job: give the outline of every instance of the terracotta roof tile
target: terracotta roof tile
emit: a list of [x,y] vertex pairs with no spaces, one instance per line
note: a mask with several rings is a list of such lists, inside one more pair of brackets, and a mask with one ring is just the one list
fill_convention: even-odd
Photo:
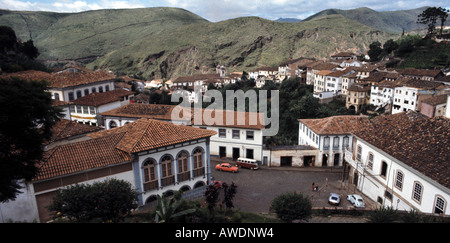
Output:
[[133,153],[148,150],[165,146],[184,142],[197,139],[209,137],[218,134],[214,131],[181,125],[176,125],[170,122],[166,122],[150,119],[143,118],[135,122],[131,123],[124,126],[91,134],[89,136],[93,138],[96,138],[113,134],[124,134],[123,138],[117,143],[116,148],[125,151],[129,153]]
[[367,116],[333,116],[328,118],[316,119],[299,119],[299,121],[304,124],[318,135],[331,135],[346,134],[350,134],[353,132],[368,126],[370,122]]
[[91,169],[104,167],[129,161],[133,161],[131,155],[115,148],[115,144],[123,137],[123,134],[115,134],[113,135],[89,140],[81,142],[58,146],[48,151],[44,155],[46,161],[41,164],[39,173],[33,180],[43,180],[61,176],[63,176]]
[[[171,119],[172,112],[177,112],[178,109],[180,114],[184,110],[174,105],[147,104],[137,103],[132,103],[100,114],[103,116],[125,117],[138,118],[145,118],[170,121]],[[182,119],[181,118],[178,120],[186,121],[190,121],[190,116],[189,118],[190,113],[186,113],[184,117],[188,118]]]
[[40,71],[31,70],[15,73],[6,74],[0,75],[0,78],[4,78],[17,77],[27,80],[34,80],[38,81],[45,80],[49,82],[49,86],[55,88],[63,88],[81,85],[93,83],[102,81],[115,80],[116,76],[101,70],[93,71],[86,69],[81,69],[71,68],[60,72],[48,73]]
[[99,93],[95,92],[72,101],[75,105],[94,106],[96,107],[110,103],[122,100],[122,98],[126,96],[132,95],[135,93],[134,92],[121,89],[117,89],[111,91]]
[[157,148],[212,136],[217,133],[209,130],[195,128],[186,126],[178,126],[171,123],[148,119],[143,118],[137,121],[118,128],[92,133],[88,135],[91,139],[86,141],[58,146],[44,153],[44,162],[41,163],[39,173],[34,180],[43,180],[80,172],[87,170],[105,167],[132,161],[132,154],[138,152]]
[[52,128],[52,138],[44,144],[49,144],[56,141],[75,136],[94,132],[101,130],[99,127],[82,124],[72,121],[64,119],[62,119],[56,123]]

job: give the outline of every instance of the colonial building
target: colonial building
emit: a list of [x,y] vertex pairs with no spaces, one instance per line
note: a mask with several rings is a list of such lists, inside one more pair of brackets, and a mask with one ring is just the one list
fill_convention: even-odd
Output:
[[102,118],[98,116],[98,114],[117,108],[130,103],[134,97],[134,92],[120,89],[115,90],[101,93],[95,92],[75,100],[74,100],[70,106],[70,120],[76,121],[80,123],[92,125],[94,126],[103,125]]
[[177,126],[171,123],[143,118],[135,122],[119,128],[89,134],[90,139],[84,141],[57,146],[44,153],[45,163],[41,164],[39,174],[31,181],[23,182],[23,193],[14,201],[0,205],[5,219],[45,222],[51,218],[51,213],[47,209],[57,191],[71,185],[83,183],[89,184],[113,178],[128,181],[139,194],[138,199],[140,207],[156,199],[156,195],[173,192],[178,190],[187,191],[194,188],[206,185],[210,179],[210,159],[209,150],[210,138],[216,132],[185,126]]
[[109,91],[115,88],[114,83],[116,79],[116,76],[102,70],[93,71],[80,67],[69,67],[59,72],[48,73],[40,71],[36,71],[32,70],[15,73],[1,75],[0,78],[17,77],[27,80],[34,80],[38,81],[45,80],[49,82],[49,91],[52,95],[52,99],[63,101],[72,101],[87,95],[91,93],[98,92],[100,93]]
[[[263,130],[265,129],[264,122],[261,122],[264,118],[262,113],[239,112],[231,111],[223,111],[221,119],[217,120],[219,122],[205,120],[205,114],[209,111],[205,109],[195,109],[191,113],[179,106],[169,105],[141,104],[137,104],[133,103],[101,114],[105,121],[105,125],[106,129],[123,126],[125,124],[136,121],[141,118],[148,118],[169,121],[178,124],[190,125],[199,128],[207,129],[218,133],[211,137],[211,155],[224,158],[235,159],[239,157],[245,157],[255,159],[258,161],[263,161]],[[227,117],[233,117],[232,122],[227,124]],[[207,116],[215,117],[215,110]],[[244,118],[242,123],[238,123],[238,118]],[[172,114],[181,114],[172,118]],[[199,117],[202,119],[195,119]]]
[[438,95],[443,94],[446,87],[444,84],[438,82],[421,80],[422,79],[408,79],[408,81],[404,82],[401,87],[397,87],[395,88],[393,105],[392,114],[394,114],[411,110],[415,111],[419,111],[421,106],[422,100]]
[[368,125],[370,120],[365,116],[335,116],[321,119],[299,119],[299,138],[298,145],[307,145],[315,147],[318,150],[317,157],[314,162],[314,166],[318,167],[339,166],[343,166],[344,149],[353,147],[353,139],[352,132],[360,129]]
[[442,117],[430,118],[410,110],[409,112],[377,117],[373,119],[371,125],[365,128],[354,132],[353,148],[349,147],[345,154],[345,160],[350,167],[348,176],[349,182],[354,184],[360,191],[371,199],[386,207],[391,207],[395,209],[408,211],[414,209],[420,212],[450,215],[448,204],[450,200],[450,173],[448,169],[450,161],[450,119]]

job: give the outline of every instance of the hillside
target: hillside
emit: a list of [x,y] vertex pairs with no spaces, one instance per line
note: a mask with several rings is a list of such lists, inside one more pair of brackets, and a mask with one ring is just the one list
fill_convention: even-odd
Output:
[[184,25],[207,22],[208,21],[186,10],[173,8],[146,8],[144,9],[102,10],[68,14],[37,12],[2,11],[0,18],[0,25],[6,25],[12,27],[20,38],[27,40],[32,36],[35,43],[41,53],[40,59],[49,60],[64,59],[83,60],[87,62],[115,50],[131,44],[138,40],[144,39],[178,27]]
[[396,37],[370,28],[366,26],[338,15],[333,15],[313,21],[294,23],[284,23],[271,21],[255,17],[245,17],[214,23],[204,23],[186,26],[148,38],[132,45],[110,53],[104,57],[98,59],[89,66],[93,68],[110,68],[115,71],[122,71],[126,73],[136,73],[141,74],[145,77],[160,77],[167,78],[194,73],[212,71],[218,64],[226,66],[229,72],[234,71],[250,70],[260,66],[274,66],[290,58],[306,57],[329,58],[330,54],[342,51],[364,51],[368,49],[369,44],[376,40],[383,41]]
[[332,9],[327,9],[307,18],[303,21],[313,20],[325,16],[339,14],[345,17],[359,22],[363,24],[382,31],[390,33],[402,33],[403,30],[408,31],[424,28],[424,25],[417,24],[417,19],[419,14],[423,12],[427,7],[423,7],[421,8],[408,10],[394,11],[390,11],[378,12],[369,8],[361,8],[348,10]]
[[259,66],[272,66],[291,58],[306,57],[327,58],[332,54],[342,51],[366,51],[370,43],[377,40],[384,43],[388,39],[398,37],[374,29],[339,15],[331,15],[298,23],[282,23],[255,17],[243,17],[215,23],[210,22],[186,10],[174,8],[144,8],[146,9],[103,10],[62,14],[57,13],[4,11],[0,11],[0,24],[12,27],[20,38],[27,40],[32,37],[41,54],[38,59],[63,62],[69,60],[79,61],[91,68],[105,68],[121,74],[135,74],[148,78],[171,78],[182,75],[212,71],[217,64],[225,65],[229,71],[250,70]]

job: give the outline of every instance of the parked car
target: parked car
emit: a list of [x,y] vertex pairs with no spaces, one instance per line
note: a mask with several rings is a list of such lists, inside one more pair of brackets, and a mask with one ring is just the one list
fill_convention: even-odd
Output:
[[210,184],[211,185],[212,185],[216,188],[220,189],[222,186],[223,182],[214,180],[212,180]]
[[362,208],[365,207],[363,199],[360,195],[355,194],[351,194],[347,196],[347,200],[351,202],[354,207]]
[[230,164],[231,163],[223,163],[216,165],[216,169],[222,171],[230,172],[234,173],[238,172],[238,167]]
[[239,167],[248,168],[252,170],[256,170],[259,169],[257,161],[253,159],[243,158],[238,158],[236,164]]
[[330,193],[330,195],[328,201],[330,204],[335,205],[339,205],[340,203],[340,194],[334,193]]

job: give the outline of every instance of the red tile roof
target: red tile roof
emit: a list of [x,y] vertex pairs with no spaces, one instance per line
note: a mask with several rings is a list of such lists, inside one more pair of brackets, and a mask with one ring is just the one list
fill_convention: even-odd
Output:
[[77,173],[87,170],[100,168],[132,161],[132,154],[138,152],[157,148],[212,136],[217,133],[209,130],[195,128],[186,126],[178,126],[171,123],[148,119],[144,118],[119,128],[92,133],[88,135],[91,139],[86,141],[63,145],[54,148],[44,153],[45,162],[41,164],[39,173],[34,180],[43,180],[61,176],[66,176],[70,174]]
[[130,154],[115,148],[115,144],[121,140],[124,134],[114,134],[114,135],[102,137],[81,142],[58,146],[48,151],[44,155],[45,161],[41,164],[39,173],[34,179],[35,181],[48,179],[56,177],[63,176],[84,171],[132,161],[132,158]]
[[[103,116],[123,117],[140,118],[144,118],[161,120],[165,120],[169,121],[172,120],[172,112],[179,114],[183,111],[184,112],[188,112],[178,106],[172,105],[150,104],[132,103],[100,114]],[[190,111],[182,117],[187,117],[184,119],[176,119],[182,121],[191,121],[190,115]],[[179,112],[177,113],[177,109]]]
[[218,133],[214,131],[181,125],[176,125],[170,122],[166,122],[150,119],[142,118],[142,119],[124,126],[91,134],[89,136],[93,138],[97,138],[111,134],[125,134],[121,140],[116,144],[116,148],[129,153],[133,153],[152,149],[188,141],[212,136]]
[[328,118],[316,119],[299,119],[299,121],[304,124],[318,135],[331,135],[350,134],[369,125],[370,122],[367,116],[333,116]]
[[48,141],[44,143],[46,144],[50,144],[50,143],[64,139],[75,136],[80,135],[86,134],[99,131],[101,128],[94,126],[87,125],[78,123],[73,121],[71,121],[64,119],[62,119],[56,123],[52,128],[52,138]]
[[72,101],[74,105],[93,106],[97,107],[99,106],[122,100],[123,97],[131,95],[134,95],[134,92],[121,89],[117,89],[111,91],[99,93],[95,92],[77,99]]
[[34,80],[38,81],[45,80],[49,82],[49,87],[56,88],[63,88],[94,83],[104,81],[115,80],[116,76],[101,70],[91,71],[87,69],[81,68],[71,68],[59,72],[49,73],[44,72],[40,71],[31,70],[15,73],[6,74],[0,75],[0,78],[5,78],[16,77],[21,78],[27,80]]

